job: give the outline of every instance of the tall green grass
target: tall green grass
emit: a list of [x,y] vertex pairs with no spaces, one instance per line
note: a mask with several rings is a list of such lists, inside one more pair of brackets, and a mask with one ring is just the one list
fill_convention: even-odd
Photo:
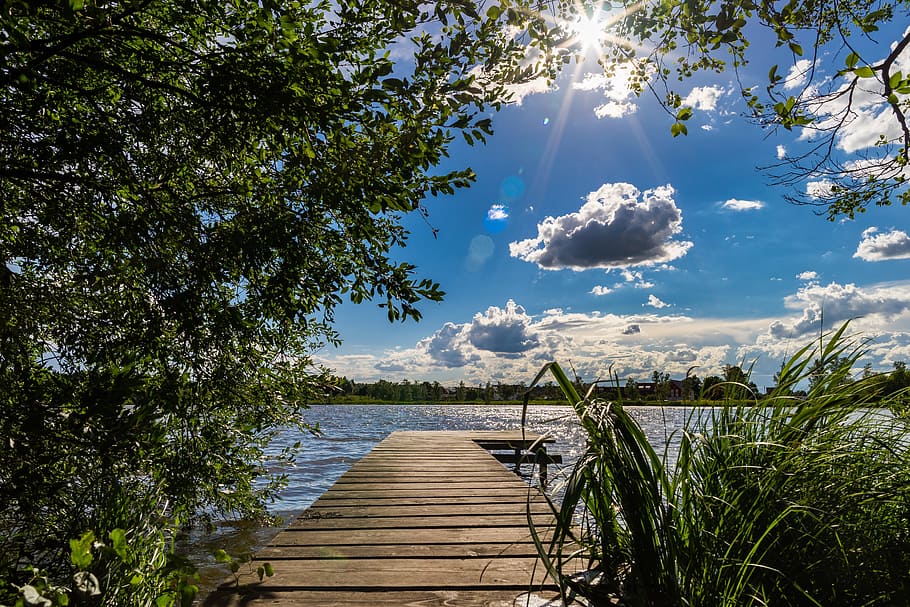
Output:
[[[678,437],[678,453],[672,462],[658,453],[620,403],[598,400],[591,389],[583,396],[555,362],[546,367],[535,381],[550,371],[573,406],[588,436],[585,450],[566,478],[562,503],[553,507],[558,524],[551,540],[533,530],[541,558],[560,586],[564,601],[599,605],[720,607],[910,605],[910,425],[906,416],[892,414],[879,396],[876,376],[852,382],[850,372],[863,352],[845,333],[846,325],[818,344],[801,349],[783,367],[778,387],[767,397],[752,403],[694,410]],[[832,361],[840,361],[830,374],[816,382],[806,398],[791,396],[795,386],[804,384],[819,361],[825,366]],[[731,386],[731,396],[741,397],[742,386]]]

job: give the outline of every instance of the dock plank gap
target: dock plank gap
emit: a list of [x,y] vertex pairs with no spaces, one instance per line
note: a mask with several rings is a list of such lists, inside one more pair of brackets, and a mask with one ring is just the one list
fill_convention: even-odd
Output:
[[[339,478],[337,482],[255,556],[250,572],[241,574],[239,589],[233,578],[205,599],[204,607],[285,607],[310,605],[348,607],[402,606],[505,607],[559,605],[557,589],[539,558],[529,530],[529,517],[542,537],[553,524],[553,515],[540,489],[513,473],[528,465],[539,465],[538,479],[545,483],[547,465],[562,461],[545,449],[553,440],[514,431],[503,432],[395,431]],[[270,563],[275,575],[260,580],[254,572],[259,564]]]

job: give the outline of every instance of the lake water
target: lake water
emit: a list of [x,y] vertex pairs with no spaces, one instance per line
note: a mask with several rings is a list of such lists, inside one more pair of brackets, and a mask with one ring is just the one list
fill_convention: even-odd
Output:
[[[320,426],[321,436],[288,432],[274,445],[277,450],[300,441],[296,465],[281,470],[289,475],[289,484],[271,510],[287,522],[304,510],[323,493],[354,463],[394,430],[520,430],[521,406],[450,405],[316,405],[306,412],[307,422]],[[560,470],[568,470],[582,452],[585,442],[584,433],[572,409],[565,406],[536,406],[528,408],[527,431],[548,435],[556,440],[547,451],[563,456],[563,465],[549,468],[551,491],[558,491]],[[210,555],[215,548],[222,548],[235,555],[256,550],[266,544],[279,529],[226,525],[207,538],[193,538],[189,556],[201,566],[203,593],[225,577],[227,573],[223,566],[216,566]],[[668,443],[672,452],[675,442],[672,437],[684,426],[691,410],[683,407],[627,407],[660,454]]]

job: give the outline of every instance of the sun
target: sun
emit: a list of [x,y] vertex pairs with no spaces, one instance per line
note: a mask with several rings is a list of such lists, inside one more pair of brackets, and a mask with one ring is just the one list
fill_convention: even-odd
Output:
[[607,24],[602,19],[602,12],[598,10],[589,15],[584,13],[580,14],[571,22],[570,27],[574,40],[581,48],[584,51],[591,49],[600,49],[603,43],[605,36],[605,28]]

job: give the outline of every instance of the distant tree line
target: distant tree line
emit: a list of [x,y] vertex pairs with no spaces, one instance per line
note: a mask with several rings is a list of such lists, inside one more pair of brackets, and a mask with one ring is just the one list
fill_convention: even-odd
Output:
[[[631,377],[601,384],[597,389],[598,397],[633,402],[647,402],[740,399],[756,399],[762,396],[757,385],[750,379],[748,370],[736,365],[725,365],[720,375],[708,375],[704,379],[690,372],[682,379],[673,379],[667,372],[653,371],[648,381],[640,381]],[[466,385],[463,380],[455,386],[447,386],[437,382],[404,380],[397,382],[381,379],[375,382],[357,382],[344,377],[338,381],[338,390],[329,401],[391,402],[402,403],[481,402],[521,401],[528,391],[524,383],[487,382],[475,385]],[[796,397],[804,396],[816,386],[834,376],[838,382],[849,383],[856,380],[846,358],[839,358],[824,365],[816,363],[810,373],[808,386],[790,391]],[[877,375],[881,378],[878,385],[882,397],[905,390],[910,391],[910,373],[905,362],[897,361],[890,372],[875,373],[870,363],[863,366],[862,377]],[[557,386],[551,383],[530,388],[529,400],[560,400],[564,397]],[[775,383],[779,382],[780,372],[774,378]]]

